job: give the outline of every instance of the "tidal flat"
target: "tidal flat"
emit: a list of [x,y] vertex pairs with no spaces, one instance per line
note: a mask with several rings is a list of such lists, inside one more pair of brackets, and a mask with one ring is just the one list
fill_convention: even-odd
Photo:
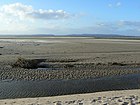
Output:
[[[91,92],[107,90],[124,89],[139,88],[140,81],[139,76],[134,76],[140,74],[140,40],[111,39],[96,39],[92,37],[75,37],[77,38],[69,37],[37,37],[31,38],[33,37],[29,38],[0,38],[0,81],[1,87],[0,98],[5,98],[28,97],[33,97],[57,95],[70,94]],[[14,95],[16,90],[12,90],[11,97],[6,96],[6,91],[10,90],[9,86],[13,86],[10,84],[15,84],[15,81],[20,89],[26,89],[25,87],[32,82],[33,85],[28,87],[38,86],[37,91],[36,89],[28,88],[25,91],[29,94],[25,94],[21,92],[21,96]],[[20,57],[26,60],[36,60],[41,61],[34,67],[29,68],[25,66],[13,66]],[[58,91],[52,94],[47,94],[48,89],[47,91],[46,86],[48,88],[56,87],[60,88],[61,86],[66,87],[61,90],[67,90],[59,93]],[[31,89],[33,91],[35,90],[31,95],[29,91],[26,91]],[[109,84],[110,88],[103,89],[103,87],[108,86]],[[71,85],[74,84],[80,84],[77,89],[77,85]],[[86,87],[83,86],[86,82]],[[99,83],[101,86],[97,87]],[[46,89],[45,92],[42,90]],[[37,95],[41,92],[42,94]],[[40,87],[44,87],[44,89],[41,88]],[[33,93],[36,93],[35,96]],[[113,78],[112,80],[109,78]],[[103,80],[100,82],[99,80]],[[126,80],[125,82],[122,80]],[[7,85],[3,84],[7,83]],[[51,85],[56,84],[57,85]]]

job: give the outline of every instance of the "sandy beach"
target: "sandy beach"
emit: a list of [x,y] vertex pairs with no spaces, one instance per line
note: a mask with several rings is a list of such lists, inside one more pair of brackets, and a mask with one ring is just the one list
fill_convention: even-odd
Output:
[[86,0],[81,2],[81,0],[6,0],[1,0],[0,3],[0,74],[0,105],[140,105],[140,16],[140,12],[137,11],[140,9],[140,0],[133,1],[131,0]]
[[140,105],[140,90],[125,90],[123,91],[116,91],[100,92],[87,94],[83,94],[69,95],[63,96],[47,97],[32,98],[16,99],[12,99],[0,100],[0,105]]

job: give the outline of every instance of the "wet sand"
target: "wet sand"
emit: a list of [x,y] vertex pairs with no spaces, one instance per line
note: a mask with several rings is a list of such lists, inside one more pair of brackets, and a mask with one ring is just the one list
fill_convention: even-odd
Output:
[[88,79],[70,80],[50,80],[32,81],[13,81],[7,80],[0,81],[0,99],[22,98],[31,97],[41,97],[56,96],[72,94],[91,93],[104,91],[119,90],[140,89],[140,74],[129,74],[131,75],[118,76],[106,77],[95,79]]
[[49,97],[32,98],[18,99],[12,99],[0,100],[0,104],[3,105],[139,105],[140,103],[140,90],[125,90],[121,91],[115,91],[101,92],[86,94],[69,95],[65,96]]

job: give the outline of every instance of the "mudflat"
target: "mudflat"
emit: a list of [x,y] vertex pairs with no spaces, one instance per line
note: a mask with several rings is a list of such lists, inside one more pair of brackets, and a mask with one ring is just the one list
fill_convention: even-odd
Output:
[[[127,74],[140,73],[139,66],[140,68],[140,41],[138,40],[133,40],[103,39],[85,38],[81,38],[61,37],[63,38],[55,37],[49,37],[41,38],[43,37],[39,38],[26,38],[0,39],[0,75],[0,79],[3,80],[7,79],[18,80],[31,80],[54,79],[80,79],[100,77]],[[39,60],[43,59],[43,60],[40,65],[43,65],[37,67],[33,69],[22,68],[18,67],[14,67],[10,66],[12,65],[16,62],[18,58],[31,59],[39,59]]]
[[[111,39],[96,39],[92,37],[35,37],[27,38],[0,38],[0,84],[1,82],[0,90],[1,88],[0,97],[1,99],[6,98],[29,97],[34,97],[58,95],[94,92],[99,91],[129,89],[134,88],[139,88],[140,60],[140,40]],[[60,90],[53,94],[47,93],[51,89],[57,89]],[[19,91],[23,90],[20,95],[14,93]],[[10,95],[7,94],[8,91],[10,91]],[[17,86],[17,89],[12,87]],[[29,88],[33,86],[35,88]],[[31,90],[30,92],[27,90]],[[83,86],[86,85],[86,87]]]

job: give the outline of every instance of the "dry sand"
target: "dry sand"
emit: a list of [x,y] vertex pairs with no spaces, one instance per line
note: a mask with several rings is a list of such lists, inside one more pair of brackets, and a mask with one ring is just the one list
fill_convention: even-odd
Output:
[[0,105],[140,105],[140,90],[125,90],[121,91],[115,91],[101,92],[85,94],[69,95],[64,96],[48,97],[32,98],[15,99],[12,99],[0,100]]

